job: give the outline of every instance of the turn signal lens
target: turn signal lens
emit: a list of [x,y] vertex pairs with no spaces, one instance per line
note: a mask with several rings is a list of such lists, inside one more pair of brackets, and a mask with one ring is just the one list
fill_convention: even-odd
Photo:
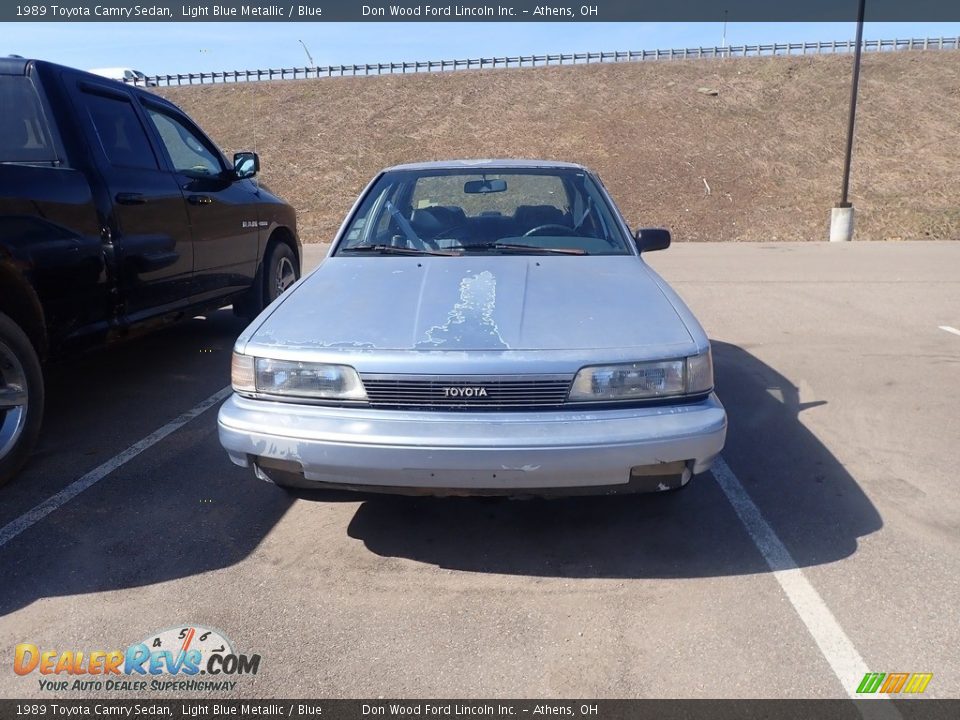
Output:
[[706,353],[686,358],[687,368],[686,394],[700,394],[710,392],[714,386],[712,351],[708,349]]
[[235,392],[256,392],[255,371],[255,358],[234,352],[232,356],[231,369],[231,384]]

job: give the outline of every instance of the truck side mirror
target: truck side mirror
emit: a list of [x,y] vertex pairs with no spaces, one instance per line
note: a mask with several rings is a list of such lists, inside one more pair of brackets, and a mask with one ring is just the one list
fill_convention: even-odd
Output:
[[259,172],[260,168],[259,156],[253,152],[239,152],[234,154],[233,160],[234,162],[234,172],[237,179],[245,179],[254,177]]

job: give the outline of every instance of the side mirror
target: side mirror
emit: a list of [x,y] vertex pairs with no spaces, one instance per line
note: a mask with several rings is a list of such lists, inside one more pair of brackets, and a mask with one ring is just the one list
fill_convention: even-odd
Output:
[[635,242],[638,249],[641,253],[646,252],[665,249],[669,247],[671,243],[671,234],[669,230],[657,228],[645,228],[643,229],[638,229],[635,234]]
[[234,154],[233,160],[234,162],[234,172],[237,179],[241,179],[252,178],[260,171],[260,165],[259,156],[253,152],[239,152]]

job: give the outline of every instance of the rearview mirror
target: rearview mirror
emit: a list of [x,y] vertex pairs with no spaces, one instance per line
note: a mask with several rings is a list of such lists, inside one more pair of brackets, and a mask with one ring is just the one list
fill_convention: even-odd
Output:
[[253,177],[260,171],[260,163],[258,153],[250,152],[239,152],[234,154],[234,172],[237,179],[244,179]]
[[464,186],[464,194],[476,194],[502,192],[507,191],[507,184],[505,180],[501,179],[486,179],[482,180],[467,181]]
[[650,251],[666,249],[670,246],[671,240],[671,234],[669,230],[657,228],[645,228],[636,230],[635,238],[635,242],[638,249],[641,253]]

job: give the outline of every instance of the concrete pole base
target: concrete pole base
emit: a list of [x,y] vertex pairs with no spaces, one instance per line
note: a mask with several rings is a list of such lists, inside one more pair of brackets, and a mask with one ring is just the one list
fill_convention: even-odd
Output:
[[854,208],[852,207],[835,207],[831,209],[830,236],[830,242],[848,242],[852,240],[854,228]]

